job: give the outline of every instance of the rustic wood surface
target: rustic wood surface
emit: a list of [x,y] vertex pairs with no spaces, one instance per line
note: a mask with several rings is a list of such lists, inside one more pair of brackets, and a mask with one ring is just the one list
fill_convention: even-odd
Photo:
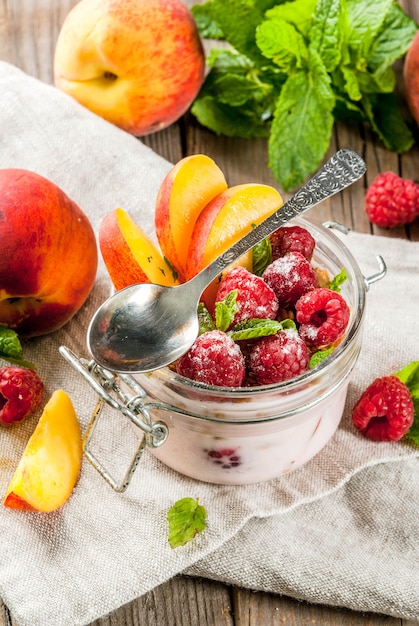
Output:
[[[317,626],[413,626],[419,624],[419,620],[407,620],[372,614],[363,614],[343,609],[310,604],[286,597],[238,588],[207,580],[178,576],[133,602],[94,622],[89,626]],[[0,59],[14,64],[28,73],[48,83],[52,83],[52,61],[58,32],[68,12],[77,0],[0,0]],[[419,241],[419,220],[409,226],[387,231],[372,226],[368,221],[363,210],[363,199],[365,187],[378,172],[390,169],[406,177],[418,180],[419,164],[419,151],[417,147],[401,156],[386,150],[376,142],[367,128],[342,124],[337,124],[329,154],[342,147],[352,148],[364,156],[369,170],[364,179],[316,209],[316,218],[340,221],[356,231]],[[144,139],[144,143],[173,163],[189,153],[205,153],[212,157],[225,173],[230,185],[252,181],[277,186],[267,166],[267,148],[265,140],[239,140],[217,137],[200,126],[187,114],[181,121],[168,129]],[[406,12],[419,22],[419,0],[399,0]],[[7,608],[0,600],[0,626],[19,626],[12,618]],[[184,0],[189,5],[195,4],[196,0]],[[403,98],[403,85],[400,79],[400,93]]]

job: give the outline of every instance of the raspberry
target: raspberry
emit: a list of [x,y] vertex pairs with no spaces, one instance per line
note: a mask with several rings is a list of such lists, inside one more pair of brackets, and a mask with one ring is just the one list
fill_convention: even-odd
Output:
[[269,236],[272,249],[272,259],[274,260],[283,256],[287,253],[292,251],[301,253],[309,262],[312,257],[316,243],[315,240],[308,230],[298,225],[286,226],[281,227]]
[[206,453],[208,460],[211,460],[214,464],[219,465],[223,469],[229,469],[237,467],[241,464],[241,457],[237,454],[237,450],[232,448],[222,448],[220,449],[213,449],[209,450],[205,449],[204,452]]
[[248,356],[248,367],[249,375],[255,379],[258,384],[271,384],[279,382],[295,377],[307,370],[309,364],[310,356],[307,346],[296,331],[291,329],[286,329],[274,335],[261,338],[251,349]]
[[352,419],[355,426],[365,437],[375,441],[396,441],[402,438],[408,431],[413,423],[414,415],[414,406],[410,392],[406,385],[395,376],[384,376],[374,380],[363,393],[354,407],[352,414]]
[[419,214],[419,185],[408,179],[404,179],[389,171],[376,176],[366,192],[365,201],[365,209],[369,218],[372,223],[385,228],[390,228],[412,222]]
[[237,387],[241,385],[245,375],[245,361],[239,346],[226,334],[218,330],[212,330],[200,335],[188,352],[179,359],[176,366],[177,373],[190,379],[210,385],[233,387]]
[[286,308],[294,305],[301,296],[306,292],[318,286],[315,273],[309,262],[300,252],[290,252],[284,256],[273,261],[264,271],[262,277],[265,282],[272,288],[278,299],[280,306]]
[[0,369],[0,423],[7,425],[24,420],[39,407],[42,401],[44,389],[44,385],[38,374],[32,370],[24,368],[12,366],[8,366]]
[[232,322],[231,327],[246,320],[255,318],[264,319],[275,319],[279,307],[277,299],[274,292],[266,283],[263,279],[251,273],[243,267],[236,267],[229,272],[223,279],[220,284],[216,297],[216,302],[223,300],[230,292],[237,289],[238,293],[236,301],[237,311]]
[[299,335],[310,345],[318,348],[329,346],[337,342],[343,335],[346,329],[350,315],[350,310],[344,298],[338,293],[327,288],[317,288],[308,292],[301,297],[296,304],[296,320],[299,325]]

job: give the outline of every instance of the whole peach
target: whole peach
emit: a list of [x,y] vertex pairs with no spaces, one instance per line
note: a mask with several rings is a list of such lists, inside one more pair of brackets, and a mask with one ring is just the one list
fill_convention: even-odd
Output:
[[177,121],[189,107],[198,93],[204,79],[205,59],[203,48],[193,16],[181,0],[81,0],[68,14],[61,29],[56,46],[54,62],[55,84],[90,110],[133,135],[142,136],[162,129]]
[[15,330],[22,336],[42,335],[56,330],[64,325],[79,309],[87,298],[93,286],[97,270],[98,256],[95,234],[88,218],[76,204],[53,182],[31,171],[20,169],[2,169],[0,176],[0,323]]

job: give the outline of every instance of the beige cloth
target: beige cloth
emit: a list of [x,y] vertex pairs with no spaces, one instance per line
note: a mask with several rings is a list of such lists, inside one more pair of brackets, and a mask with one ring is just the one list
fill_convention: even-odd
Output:
[[[60,510],[51,514],[25,513],[0,508],[0,594],[19,626],[82,626],[141,595],[180,572],[186,572],[325,603],[409,618],[419,618],[419,589],[418,450],[405,443],[379,444],[366,441],[353,430],[348,416],[351,406],[369,381],[418,359],[419,309],[417,294],[417,269],[419,244],[352,233],[346,240],[367,276],[377,270],[375,254],[383,254],[389,267],[388,276],[369,290],[364,344],[349,391],[347,410],[339,430],[328,446],[305,467],[285,477],[255,486],[225,487],[196,482],[166,468],[146,452],[126,493],[117,495],[85,460],[74,494]],[[53,180],[85,210],[96,230],[103,216],[119,205],[129,212],[148,233],[153,231],[154,202],[159,185],[171,165],[135,139],[98,118],[55,89],[29,77],[10,65],[0,62],[0,167],[29,168]],[[86,356],[85,331],[92,314],[109,293],[110,283],[101,264],[96,285],[85,307],[58,333],[26,343],[26,358],[37,362],[48,393],[63,387],[71,396],[84,429],[96,401],[89,387],[57,353],[62,343],[78,354]],[[197,497],[208,510],[208,528],[185,547],[171,550],[167,541],[166,512],[174,501],[185,496]],[[0,429],[0,494],[4,492],[36,419],[30,419],[15,428]],[[110,416],[102,447],[112,447],[115,458],[125,458],[126,444],[118,421]]]

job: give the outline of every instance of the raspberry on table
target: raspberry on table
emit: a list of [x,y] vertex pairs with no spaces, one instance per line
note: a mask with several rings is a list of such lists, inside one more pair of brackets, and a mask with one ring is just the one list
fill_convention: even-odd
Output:
[[239,347],[227,334],[217,330],[211,330],[199,336],[189,351],[180,358],[176,365],[177,373],[190,379],[210,385],[232,387],[237,387],[241,385],[245,376],[245,362],[244,357]]
[[0,424],[9,425],[23,420],[31,414],[41,405],[44,391],[44,386],[43,382],[37,373],[33,370],[15,366],[7,366],[0,369]]
[[272,250],[272,261],[283,256],[289,252],[298,252],[304,256],[309,262],[312,258],[316,243],[314,238],[308,230],[298,225],[292,226],[282,226],[269,236]]
[[270,286],[275,293],[281,307],[286,308],[294,305],[301,296],[308,291],[318,286],[316,275],[312,267],[305,257],[299,252],[292,251],[281,257],[273,261],[265,270],[262,275],[263,280]]
[[301,374],[307,370],[309,365],[310,355],[309,351],[303,339],[299,336],[298,332],[292,329],[286,329],[274,335],[264,337],[258,340],[250,350],[247,361],[249,376],[261,385],[278,383],[292,378]]
[[274,292],[266,283],[263,279],[252,273],[242,267],[235,267],[223,278],[218,289],[215,301],[222,301],[233,289],[238,291],[236,302],[237,311],[230,327],[249,319],[259,318],[260,319],[275,319],[279,306],[277,298]]
[[390,228],[412,222],[419,214],[419,185],[411,180],[402,178],[389,170],[376,176],[367,190],[365,198],[365,210],[369,219],[372,223],[384,228]]
[[400,439],[409,431],[414,419],[414,407],[412,398],[408,387],[395,376],[383,376],[373,381],[363,393],[353,408],[352,420],[356,428],[366,437],[375,441],[396,441]]
[[350,312],[349,306],[345,300],[339,293],[327,288],[316,288],[304,294],[296,303],[296,321],[299,326],[298,331],[300,335],[309,345],[317,348],[330,346],[338,341],[343,335],[349,322]]

